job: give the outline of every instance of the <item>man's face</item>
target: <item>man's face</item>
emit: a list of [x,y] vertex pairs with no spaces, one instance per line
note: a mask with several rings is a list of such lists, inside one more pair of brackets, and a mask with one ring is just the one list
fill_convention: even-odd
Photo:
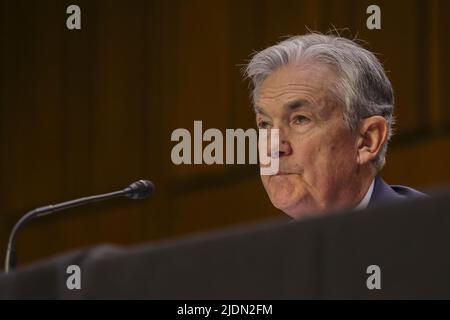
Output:
[[358,170],[357,157],[356,137],[346,126],[343,116],[343,107],[333,100],[329,90],[336,80],[336,75],[328,66],[317,65],[292,65],[282,67],[266,78],[261,85],[257,94],[256,105],[256,120],[259,128],[272,129],[279,129],[280,142],[279,149],[279,173],[271,176],[261,176],[263,184],[274,206],[295,218],[299,218],[329,209],[336,209],[348,206],[354,201],[355,193],[353,181]]

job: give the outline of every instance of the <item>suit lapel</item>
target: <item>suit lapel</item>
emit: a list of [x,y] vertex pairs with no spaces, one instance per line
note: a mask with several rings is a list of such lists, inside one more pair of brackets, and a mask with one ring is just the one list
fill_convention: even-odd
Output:
[[375,178],[374,189],[371,198],[369,202],[369,206],[373,205],[379,202],[386,202],[398,200],[403,199],[404,197],[395,192],[389,185],[385,183],[381,177],[377,176]]

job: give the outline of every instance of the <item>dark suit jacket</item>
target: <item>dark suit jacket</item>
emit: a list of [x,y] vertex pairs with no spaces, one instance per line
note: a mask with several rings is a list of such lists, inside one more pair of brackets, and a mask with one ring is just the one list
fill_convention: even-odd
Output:
[[428,196],[421,192],[411,188],[405,186],[397,185],[390,185],[386,184],[380,176],[376,176],[375,180],[374,187],[370,201],[368,206],[376,205],[382,203],[383,203],[407,199]]

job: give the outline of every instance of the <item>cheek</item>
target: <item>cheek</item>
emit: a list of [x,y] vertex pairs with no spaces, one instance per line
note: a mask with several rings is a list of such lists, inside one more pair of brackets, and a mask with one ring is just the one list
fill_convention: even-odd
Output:
[[347,134],[347,135],[341,134],[343,135],[338,136],[330,142],[330,156],[335,159],[335,163],[346,166],[351,165],[356,161],[356,148],[354,144],[353,138]]
[[339,179],[344,176],[348,176],[355,166],[356,162],[356,156],[355,149],[352,143],[352,139],[347,135],[340,135],[336,134],[333,139],[327,138],[318,149],[317,156],[315,160],[317,167],[322,174],[324,179],[328,177],[328,180],[335,179]]
[[292,145],[294,152],[291,164],[297,167],[301,168],[303,178],[311,184],[314,185],[320,184],[323,179],[342,174],[347,174],[348,168],[352,168],[356,160],[355,153],[351,138],[345,133],[337,131],[329,130],[328,133],[321,133],[307,137],[296,139]]
[[305,138],[301,138],[297,139],[292,143],[293,155],[292,159],[285,159],[292,165],[298,169],[300,169],[300,173],[306,172],[311,169],[319,165],[320,158],[324,157],[324,149],[323,142],[317,137],[312,137],[307,139]]

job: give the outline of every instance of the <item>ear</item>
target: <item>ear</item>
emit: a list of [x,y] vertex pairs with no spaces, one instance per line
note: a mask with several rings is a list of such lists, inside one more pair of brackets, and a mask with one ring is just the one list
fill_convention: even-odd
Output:
[[357,161],[360,165],[368,163],[375,158],[378,154],[382,145],[386,141],[388,133],[388,128],[386,120],[381,116],[371,116],[362,120],[359,127],[359,135],[357,139]]

